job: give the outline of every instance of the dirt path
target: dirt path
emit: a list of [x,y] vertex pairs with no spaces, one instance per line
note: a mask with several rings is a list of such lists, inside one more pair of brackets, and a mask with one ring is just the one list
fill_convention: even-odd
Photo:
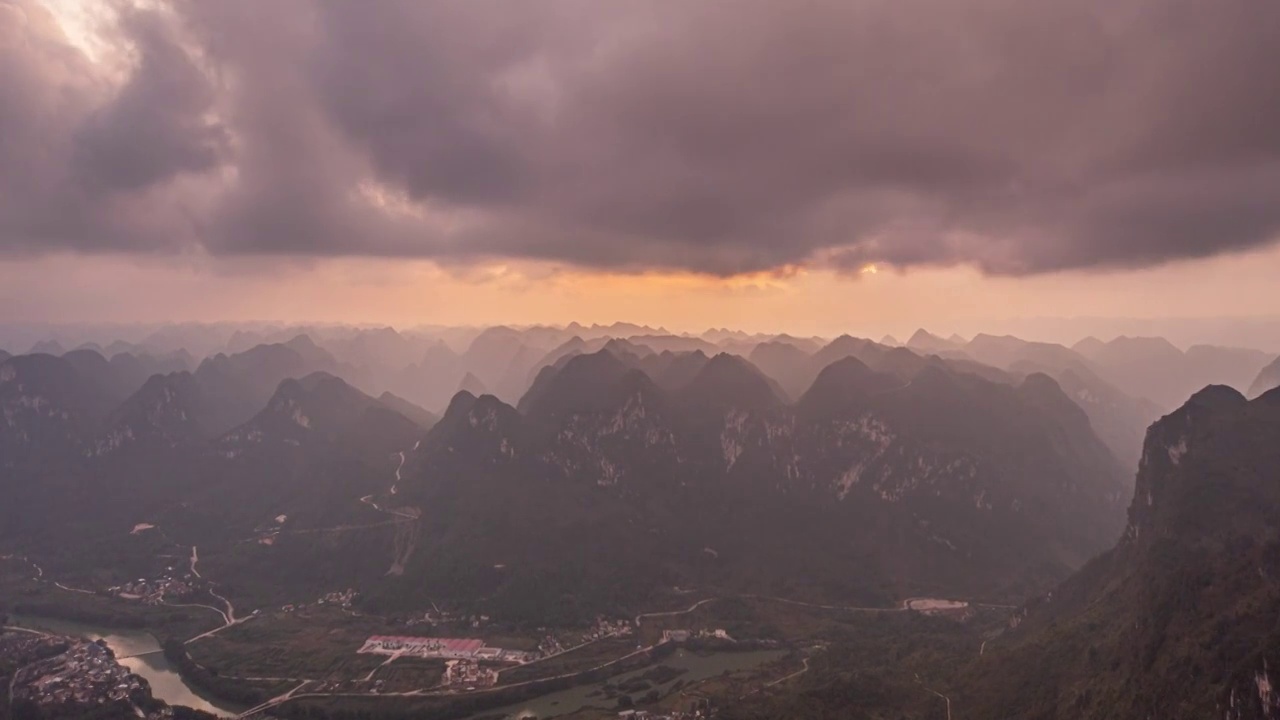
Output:
[[372,681],[376,673],[381,669],[400,657],[401,655],[397,653],[393,653],[385,662],[372,669],[364,679],[366,681]]
[[764,687],[772,687],[792,679],[806,673],[809,669],[810,658],[806,656],[803,660],[803,666],[801,670],[765,684]]
[[692,613],[700,607],[708,603],[723,599],[720,597],[711,597],[696,602],[688,608],[684,610],[661,612],[646,613],[637,615],[635,619],[635,624],[638,630],[644,618],[668,617]]
[[638,614],[634,620],[638,628],[644,618],[667,617],[689,614],[706,604],[720,600],[733,599],[746,599],[780,603],[815,609],[860,612],[903,612],[911,609],[908,604],[921,598],[914,598],[904,600],[898,607],[879,607],[828,605],[811,603],[784,598],[751,594],[712,597],[701,600],[684,610]]
[[90,590],[66,586],[59,582],[55,581],[54,580],[53,585],[60,589],[70,592],[81,593],[79,594],[95,595],[96,593]]
[[398,491],[398,484],[401,479],[401,472],[405,463],[406,457],[406,453],[402,451],[398,453],[399,459],[399,463],[395,472],[395,481],[390,489],[390,495],[396,495]]
[[171,607],[192,607],[208,609],[219,614],[223,619],[225,623],[229,624],[230,620],[226,615],[224,611],[210,605],[191,603],[165,603],[166,606]]

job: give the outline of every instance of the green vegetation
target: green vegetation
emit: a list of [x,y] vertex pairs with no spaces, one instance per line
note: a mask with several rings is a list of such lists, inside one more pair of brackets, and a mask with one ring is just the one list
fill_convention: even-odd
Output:
[[163,653],[187,682],[213,697],[247,707],[252,707],[280,694],[295,683],[265,682],[246,681],[242,679],[222,677],[217,673],[194,662],[190,657],[183,643],[177,640],[168,640],[163,645]]
[[184,639],[221,626],[221,618],[214,611],[191,607],[154,606],[102,595],[71,592],[46,584],[24,579],[12,583],[12,576],[0,581],[0,610],[5,608],[13,614],[66,620],[123,629],[145,629],[162,641],[169,638]]
[[[752,694],[744,700],[729,702],[721,716],[729,720],[763,720],[773,718],[802,718],[820,720],[843,718],[906,718],[928,720],[945,718],[945,703],[927,687],[949,695],[958,667],[977,657],[984,633],[992,631],[1004,618],[982,616],[966,623],[909,613],[853,616],[827,629],[826,644],[810,650],[809,669],[784,685],[750,688]],[[722,695],[726,689],[698,688],[706,694]]]
[[1028,604],[1014,628],[990,638],[982,654],[974,654],[971,641],[917,627],[870,653],[863,636],[836,638],[787,693],[730,707],[725,718],[940,718],[937,692],[949,698],[956,717],[1015,717],[1026,720],[1100,720],[1178,717],[1223,717],[1229,720],[1274,717],[1280,703],[1272,690],[1274,668],[1280,667],[1280,582],[1280,526],[1277,522],[1280,494],[1275,470],[1280,464],[1280,394],[1248,402],[1229,387],[1209,387],[1150,428],[1127,531],[1113,550],[1096,558],[1045,597]]
[[378,669],[374,677],[382,683],[382,692],[406,692],[435,687],[439,684],[445,669],[445,661],[441,659],[401,657]]
[[292,613],[277,613],[260,616],[188,645],[187,650],[195,661],[223,676],[287,678],[318,680],[345,680],[363,677],[386,660],[385,656],[356,654],[369,635],[381,634],[407,634],[404,628],[390,625],[379,619],[368,616],[353,616],[333,607]]
[[637,647],[634,640],[622,638],[611,638],[592,643],[586,646],[530,664],[516,667],[503,672],[500,677],[500,684],[508,685],[584,671],[600,666],[636,651]]

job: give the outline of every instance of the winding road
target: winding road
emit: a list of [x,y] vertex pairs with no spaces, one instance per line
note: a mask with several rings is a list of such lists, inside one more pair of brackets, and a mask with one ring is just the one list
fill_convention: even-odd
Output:
[[916,676],[916,681],[925,690],[944,700],[946,704],[946,714],[947,720],[952,720],[951,707],[951,702],[949,697],[929,687],[924,685],[918,674]]
[[[214,584],[211,580],[208,584],[207,592],[213,597],[218,599],[224,604],[225,608],[221,609],[208,605],[195,603],[181,604],[168,604],[174,607],[198,607],[213,610],[223,617],[224,625],[186,640],[183,644],[190,644],[201,639],[211,636],[228,628],[246,621],[252,617],[240,619],[236,618],[234,605],[229,599],[218,593],[213,588]],[[199,559],[197,546],[192,544],[190,558],[190,572],[197,578],[203,578],[198,571],[197,566]]]
[[95,595],[96,593],[90,590],[75,588],[64,585],[54,580],[53,585],[65,591],[91,595]]
[[708,603],[724,599],[720,597],[711,597],[696,602],[688,608],[684,610],[661,612],[646,613],[637,615],[635,619],[635,624],[638,630],[642,622],[642,619],[646,618],[667,617],[688,614],[693,612],[702,606]]
[[799,676],[808,671],[810,667],[810,658],[806,656],[803,660],[803,665],[802,669],[798,671],[773,681],[766,683],[764,687],[772,687]]
[[[905,598],[897,607],[876,607],[835,605],[811,603],[778,597],[752,594],[741,594],[739,595],[710,597],[699,601],[686,609],[673,611],[646,613],[635,616],[635,623],[638,628],[643,618],[666,617],[688,614],[711,602],[730,599],[746,599],[780,603],[816,609],[841,611],[882,613],[887,612],[903,612],[914,610],[913,603],[938,599],[917,597]],[[954,601],[973,607],[1017,609],[1011,606],[984,604],[965,601]]]
[[[398,491],[398,484],[401,479],[401,472],[406,460],[406,455],[404,451],[398,452],[399,462],[395,472],[395,481],[390,489],[390,495],[396,495]],[[418,447],[415,444],[415,449]]]

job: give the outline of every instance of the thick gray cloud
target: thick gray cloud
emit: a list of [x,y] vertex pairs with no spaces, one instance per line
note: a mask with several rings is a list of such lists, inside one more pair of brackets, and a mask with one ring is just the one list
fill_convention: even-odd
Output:
[[155,14],[126,9],[121,16],[121,29],[132,44],[137,63],[128,80],[110,101],[87,116],[77,131],[72,171],[79,180],[107,191],[135,191],[184,173],[197,173],[211,170],[227,159],[228,135],[222,124],[203,116],[213,108],[215,97],[213,88],[176,40],[172,27]]
[[108,33],[129,68],[123,75],[93,65],[65,41],[33,0],[0,0],[0,248],[23,254],[51,249],[166,251],[200,246],[213,253],[422,256],[458,263],[481,257],[537,258],[619,269],[680,268],[726,274],[807,262],[855,268],[870,261],[912,265],[973,263],[990,272],[1017,274],[1076,267],[1139,266],[1257,246],[1280,238],[1280,6],[1267,0],[974,0],[871,0],[781,3],[772,0],[465,2],[175,0],[165,9],[126,9]]

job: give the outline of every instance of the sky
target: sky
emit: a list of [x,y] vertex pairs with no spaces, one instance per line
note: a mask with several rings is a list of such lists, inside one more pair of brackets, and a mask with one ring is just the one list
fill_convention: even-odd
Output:
[[276,0],[0,0],[0,321],[257,320],[464,324],[633,321],[691,330],[720,326],[829,335],[857,327],[869,335],[924,326],[969,334],[1036,317],[1280,317],[1280,34],[1280,4],[1258,0],[850,0],[779,3],[772,0],[467,2]]

